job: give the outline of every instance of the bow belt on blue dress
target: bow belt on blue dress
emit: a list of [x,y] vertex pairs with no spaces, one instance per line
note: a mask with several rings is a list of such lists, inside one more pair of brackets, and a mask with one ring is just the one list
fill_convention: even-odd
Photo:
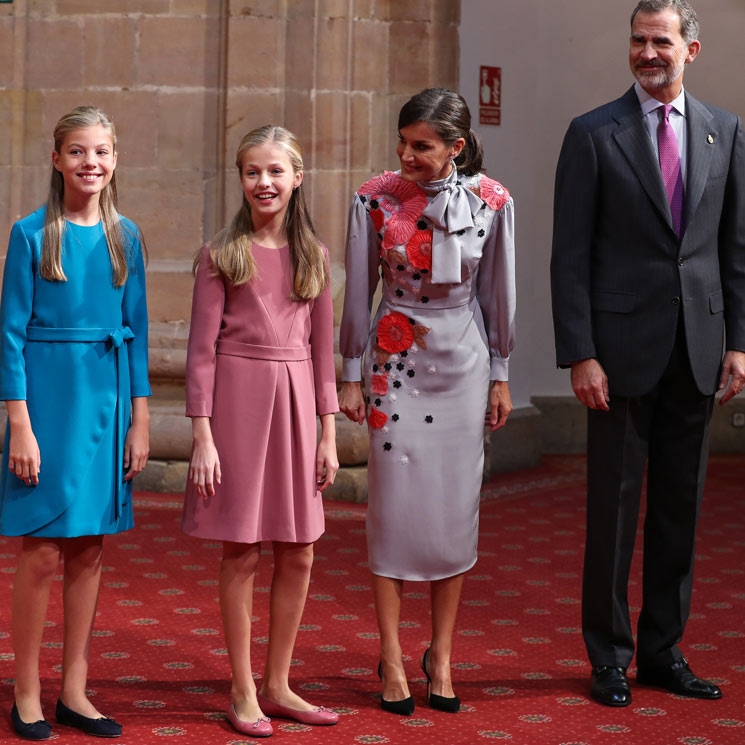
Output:
[[216,354],[236,356],[263,360],[280,361],[303,361],[311,358],[311,346],[287,347],[281,347],[265,346],[238,342],[225,339],[217,339]]
[[127,363],[126,355],[119,354],[119,350],[124,342],[134,339],[135,335],[128,326],[116,328],[68,328],[28,326],[26,330],[26,340],[30,342],[56,342],[107,343],[115,355],[117,375],[116,422],[116,497],[115,514],[117,521],[121,515],[121,504],[123,497],[123,449],[128,423],[124,421],[124,408],[119,402],[130,394],[130,390],[122,390],[123,382],[127,379],[125,367]]

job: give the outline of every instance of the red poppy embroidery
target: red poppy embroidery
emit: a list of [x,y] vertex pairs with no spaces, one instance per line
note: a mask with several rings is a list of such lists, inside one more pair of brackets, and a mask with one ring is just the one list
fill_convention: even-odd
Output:
[[372,377],[372,390],[374,394],[381,395],[386,395],[388,388],[388,380],[386,375],[379,374],[375,375],[375,373]]
[[406,252],[410,263],[417,269],[422,269],[431,270],[432,264],[432,245],[433,235],[432,230],[418,230],[406,245]]
[[386,424],[388,418],[386,414],[372,406],[371,405],[368,417],[369,427],[373,429],[378,429],[382,427]]
[[368,195],[379,202],[380,206],[391,215],[386,222],[386,228],[383,240],[383,248],[388,249],[405,244],[416,231],[416,224],[422,212],[427,205],[427,199],[424,193],[415,183],[404,180],[394,173],[387,171],[362,185],[358,191],[359,194]]
[[380,232],[384,224],[385,216],[383,212],[379,209],[371,209],[369,212],[371,218],[377,232]]
[[408,349],[414,341],[415,336],[414,331],[414,327],[407,317],[395,311],[384,316],[378,321],[377,330],[377,340],[378,346],[388,353],[397,353]]
[[484,200],[488,206],[497,211],[501,210],[505,203],[509,200],[510,196],[509,192],[501,183],[482,175],[480,183],[480,198]]

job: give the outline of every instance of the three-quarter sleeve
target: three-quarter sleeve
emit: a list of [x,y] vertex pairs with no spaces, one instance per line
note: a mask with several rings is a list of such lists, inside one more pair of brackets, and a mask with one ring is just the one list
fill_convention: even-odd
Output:
[[489,346],[490,360],[490,380],[508,381],[508,358],[514,346],[516,293],[515,282],[514,219],[514,204],[510,198],[494,217],[484,245],[477,283],[477,297],[482,313]]
[[5,265],[0,306],[0,400],[25,400],[27,396],[27,384],[24,353],[26,341],[26,328],[31,317],[34,292],[34,276],[33,253],[27,237],[20,224],[16,223],[12,228]]
[[122,323],[133,331],[135,337],[128,343],[128,351],[131,397],[151,396],[151,390],[148,373],[148,317],[146,287],[146,277],[141,239],[138,231],[132,242],[132,257],[129,263],[127,280],[124,288],[122,300]]
[[[335,366],[334,362],[333,307],[330,278],[328,283],[320,295],[314,300],[310,316],[311,326],[310,341],[315,390],[316,412],[319,416],[339,411],[336,384]],[[330,275],[328,251],[324,245],[324,259]]]
[[221,326],[225,300],[225,285],[223,279],[215,271],[209,252],[209,243],[202,247],[194,285],[192,302],[191,321],[187,350],[186,377],[186,416],[212,416],[216,358],[216,343]]
[[344,305],[340,331],[340,351],[343,358],[342,380],[351,382],[360,381],[362,377],[362,357],[368,341],[373,298],[380,278],[379,273],[380,253],[378,236],[369,214],[355,193],[349,213],[345,258],[346,279]]

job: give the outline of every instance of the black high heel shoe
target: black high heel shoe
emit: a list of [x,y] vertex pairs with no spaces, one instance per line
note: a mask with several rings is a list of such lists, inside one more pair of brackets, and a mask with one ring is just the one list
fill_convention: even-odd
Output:
[[[404,699],[393,701],[387,700],[381,697],[381,708],[386,711],[402,716],[410,716],[414,713],[415,707],[413,696],[410,696]],[[380,661],[378,667],[378,676],[382,683],[382,661]]]
[[429,706],[434,709],[450,713],[458,713],[461,703],[457,696],[449,697],[444,697],[430,692],[431,686],[431,678],[427,668],[427,661],[430,648],[426,649],[422,657],[421,666],[427,680],[427,697]]

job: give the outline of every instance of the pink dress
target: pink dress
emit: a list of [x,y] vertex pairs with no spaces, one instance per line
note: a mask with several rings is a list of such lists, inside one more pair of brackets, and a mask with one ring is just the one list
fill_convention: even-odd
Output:
[[338,411],[333,352],[333,310],[329,285],[315,301],[291,301],[291,266],[289,246],[273,250],[253,243],[252,250],[259,271],[256,279],[236,288],[214,273],[208,245],[203,246],[194,288],[186,374],[186,416],[211,416],[211,427],[221,466],[222,484],[215,484],[215,496],[202,499],[191,482],[187,483],[182,521],[183,532],[203,538],[250,543],[266,540],[303,543],[316,541],[324,530],[323,502],[316,488],[315,457],[317,439],[316,416]]

